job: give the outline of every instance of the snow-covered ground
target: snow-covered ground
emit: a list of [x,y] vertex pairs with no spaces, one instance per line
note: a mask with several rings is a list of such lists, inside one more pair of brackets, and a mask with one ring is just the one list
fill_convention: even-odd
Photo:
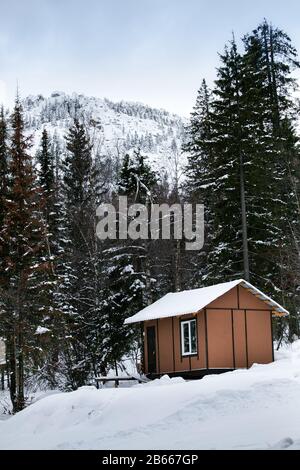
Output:
[[[0,390],[0,420],[5,420],[9,418],[10,417],[11,409],[11,403],[9,395],[9,391],[7,390],[4,391]],[[1,437],[0,440],[1,442]]]
[[75,392],[51,395],[38,401],[19,414],[5,421],[0,421],[0,449],[207,449],[300,449],[300,340],[292,345],[281,350],[277,355],[276,362],[269,365],[254,365],[249,371],[241,370],[217,376],[208,376],[202,380],[186,382],[181,379],[170,379],[166,377],[156,381],[127,388],[97,390],[93,387],[84,387]]

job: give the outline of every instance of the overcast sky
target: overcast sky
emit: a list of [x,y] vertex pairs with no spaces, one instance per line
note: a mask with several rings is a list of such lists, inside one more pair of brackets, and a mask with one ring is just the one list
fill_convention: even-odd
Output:
[[299,0],[208,0],[0,0],[0,100],[8,104],[12,103],[18,81],[22,95],[42,93],[46,96],[55,90],[83,93],[118,100],[140,101],[156,107],[161,107],[179,114],[188,115],[194,104],[197,90],[203,77],[213,81],[218,60],[217,51],[221,52],[233,29],[237,38],[254,28],[264,17],[286,30],[293,40],[294,45],[300,50],[300,4]]

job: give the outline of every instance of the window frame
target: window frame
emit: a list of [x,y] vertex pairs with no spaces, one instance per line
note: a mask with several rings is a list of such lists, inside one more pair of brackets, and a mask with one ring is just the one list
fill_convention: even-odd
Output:
[[[193,317],[195,318],[183,319],[185,320],[180,320],[180,341],[181,357],[193,357],[198,356],[198,334],[197,317]],[[184,325],[188,323],[189,339],[189,352],[184,352]],[[191,323],[195,321],[196,339],[196,350],[195,352],[191,352],[192,341],[191,328]]]

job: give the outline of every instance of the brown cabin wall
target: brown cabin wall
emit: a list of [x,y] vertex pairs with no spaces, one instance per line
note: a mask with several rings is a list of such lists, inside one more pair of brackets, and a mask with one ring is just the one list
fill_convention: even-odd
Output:
[[264,312],[247,310],[247,322],[248,356],[248,365],[249,367],[256,363],[270,363],[273,359],[273,351],[272,336],[270,332],[271,328],[271,314],[267,311]]
[[[179,371],[180,372],[189,370],[190,368],[189,358],[186,357],[182,358],[181,355],[181,347],[180,326],[180,320],[178,317],[174,317],[174,341],[175,363],[175,372]],[[186,316],[187,319],[192,317],[190,316]]]
[[159,319],[158,333],[159,351],[159,367],[161,371],[171,371],[174,369],[173,354],[173,337],[172,322],[172,318]]
[[190,318],[196,318],[193,316],[186,316],[160,319],[158,320],[146,321],[144,324],[144,338],[145,346],[144,350],[145,360],[145,373],[148,373],[147,338],[147,327],[156,326],[156,344],[157,358],[156,365],[158,374],[189,371],[193,370],[206,369],[206,348],[205,325],[204,312],[202,311],[196,316],[197,321],[198,341],[198,355],[194,357],[182,357],[181,352],[180,321]]
[[235,368],[246,368],[248,365],[247,353],[246,334],[245,314],[244,310],[237,310],[233,312],[233,323],[234,339],[235,361]]
[[234,349],[233,344],[232,321],[231,310],[227,309],[221,310],[216,310],[212,309],[207,311],[207,323],[208,345],[208,358],[209,368],[216,369],[221,369],[223,368],[234,369]]
[[[144,363],[145,373],[148,373],[148,358],[147,339],[147,328],[153,326],[155,326],[156,327],[156,331],[157,333],[157,322],[156,320],[153,320],[149,321],[145,321],[144,324]],[[159,371],[158,364],[158,354],[159,354],[158,350],[157,335],[156,336],[156,349],[157,353],[156,358],[156,367],[157,371]]]
[[197,357],[191,357],[191,366],[192,370],[203,369],[207,369],[207,362],[206,351],[207,347],[206,336],[206,326],[205,313],[206,312],[202,311],[198,313],[197,318],[198,341],[198,353]]
[[235,287],[235,288],[231,290],[222,296],[221,296],[207,306],[207,308],[214,309],[220,308],[225,309],[239,308],[239,299],[241,294],[240,293],[240,288]]
[[[273,349],[272,336],[271,313],[266,304],[244,288],[239,286],[213,302],[195,316],[191,315],[148,321],[144,322],[145,336],[145,373],[147,373],[147,337],[146,330],[148,326],[156,326],[157,374],[193,371],[207,369],[230,369],[251,367],[252,363],[270,363],[273,359]],[[198,356],[186,357],[181,357],[180,321],[190,318],[197,318],[198,344]]]

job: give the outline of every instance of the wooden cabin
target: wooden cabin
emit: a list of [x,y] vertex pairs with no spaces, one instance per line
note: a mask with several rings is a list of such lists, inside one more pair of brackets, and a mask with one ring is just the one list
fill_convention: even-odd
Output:
[[288,315],[288,311],[266,295],[244,280],[234,281],[194,290],[168,294],[130,318],[126,319],[125,324],[141,323],[143,329],[144,345],[144,373],[150,377],[157,377],[164,374],[194,378],[199,378],[210,373],[219,373],[225,371],[251,367],[255,363],[264,364],[271,363],[274,359],[272,324],[273,317],[280,317]]

